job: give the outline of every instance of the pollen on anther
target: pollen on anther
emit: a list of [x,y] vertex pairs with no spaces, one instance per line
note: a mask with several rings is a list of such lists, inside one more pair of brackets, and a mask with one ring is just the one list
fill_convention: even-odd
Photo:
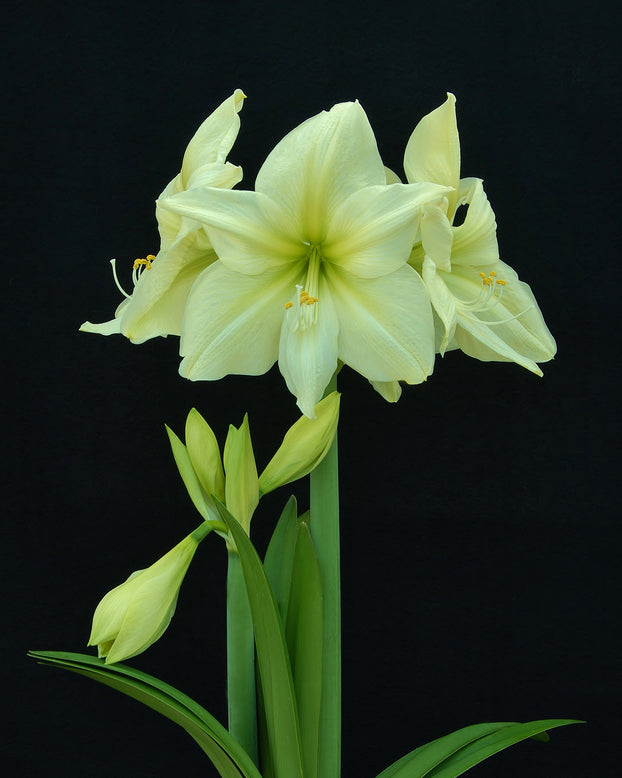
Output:
[[287,302],[285,305],[285,309],[287,310],[293,307],[293,303],[291,302]]

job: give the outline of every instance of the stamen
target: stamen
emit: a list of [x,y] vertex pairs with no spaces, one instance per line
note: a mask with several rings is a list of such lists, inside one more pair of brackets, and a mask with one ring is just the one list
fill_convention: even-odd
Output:
[[[474,300],[468,301],[456,297],[456,301],[459,306],[461,314],[479,323],[489,325],[498,325],[507,323],[518,318],[534,307],[532,304],[517,314],[504,319],[493,321],[486,321],[472,314],[492,310],[500,301],[503,295],[504,287],[508,285],[505,280],[497,278],[497,271],[490,271],[487,276],[484,272],[479,272],[479,275],[482,280],[482,288],[479,294]],[[498,286],[498,295],[495,296],[495,292]]]
[[150,270],[152,266],[153,262],[156,258],[154,254],[148,254],[145,259],[139,258],[135,259],[133,266],[133,270],[132,277],[134,286],[136,286],[141,275],[144,270]]
[[316,323],[318,314],[317,304],[319,300],[318,295],[321,259],[317,246],[311,245],[307,257],[307,270],[304,285],[296,285],[297,293],[293,303],[288,301],[285,305],[288,325],[292,331],[309,329]]

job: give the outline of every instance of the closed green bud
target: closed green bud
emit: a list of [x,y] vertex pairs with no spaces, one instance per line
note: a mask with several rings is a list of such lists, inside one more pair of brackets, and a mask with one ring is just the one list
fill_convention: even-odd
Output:
[[105,657],[106,664],[122,661],[141,653],[160,638],[170,623],[176,607],[180,587],[203,534],[208,531],[207,527],[188,536],[155,563],[146,569],[134,572],[126,581],[106,594],[95,610],[88,646],[98,645],[98,657]]
[[339,392],[333,392],[318,403],[315,409],[316,419],[311,419],[303,415],[287,432],[281,445],[262,473],[259,479],[260,494],[265,494],[281,486],[296,480],[308,474],[320,463],[330,448],[336,432],[339,414],[340,396]]
[[185,428],[185,442],[192,466],[201,484],[207,495],[215,495],[220,501],[225,501],[225,478],[218,443],[212,429],[197,410],[193,408],[188,415]]
[[248,534],[250,527],[250,521],[259,501],[259,489],[256,464],[251,441],[248,417],[246,414],[242,424],[238,430],[231,425],[225,442],[223,459],[226,476],[225,481],[225,489],[226,505],[228,509]]

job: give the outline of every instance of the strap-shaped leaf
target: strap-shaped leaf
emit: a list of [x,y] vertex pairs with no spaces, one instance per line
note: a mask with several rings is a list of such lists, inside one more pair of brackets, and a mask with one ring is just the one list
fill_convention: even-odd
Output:
[[323,606],[321,575],[309,527],[306,522],[300,521],[296,540],[286,627],[286,638],[291,661],[301,732],[305,778],[318,778],[319,735],[322,682]]
[[525,723],[505,722],[494,722],[469,726],[433,741],[418,748],[406,755],[379,774],[376,778],[455,778],[492,755],[522,740],[529,738],[547,740],[546,730],[565,725],[580,722],[576,720],[564,719],[553,719]]
[[490,756],[501,751],[510,746],[523,740],[536,737],[550,729],[575,723],[583,723],[577,720],[551,719],[511,725],[475,741],[454,754],[436,768],[426,774],[426,778],[455,778],[461,775]]
[[273,592],[283,623],[286,623],[295,547],[298,528],[297,505],[296,498],[292,495],[287,502],[275,527],[264,558],[264,569]]
[[223,778],[261,778],[259,771],[247,754],[218,721],[194,700],[168,684],[148,674],[120,663],[105,665],[103,661],[92,656],[75,653],[50,651],[32,651],[28,654],[42,664],[63,668],[90,678],[117,690],[145,704],[181,726],[190,734],[209,757]]
[[299,724],[290,663],[282,626],[276,603],[262,564],[248,536],[237,521],[221,503],[216,502],[221,518],[229,529],[239,553],[252,616],[262,694],[272,761],[276,778],[302,778],[303,772]]

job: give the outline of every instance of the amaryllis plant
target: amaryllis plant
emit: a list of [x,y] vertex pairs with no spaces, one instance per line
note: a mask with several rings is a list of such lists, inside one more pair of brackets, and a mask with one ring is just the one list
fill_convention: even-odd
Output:
[[[389,403],[399,400],[403,385],[418,385],[432,374],[436,356],[456,348],[481,361],[511,361],[541,376],[539,364],[552,359],[557,349],[529,286],[499,257],[495,216],[479,178],[462,178],[454,95],[417,123],[404,149],[405,183],[382,163],[370,123],[359,102],[342,103],[307,120],[284,137],[266,157],[252,190],[240,188],[242,169],[226,161],[237,136],[245,94],[238,89],[205,120],[188,145],[178,174],[164,189],[155,206],[161,241],[159,253],[134,260],[132,290],[122,288],[113,259],[113,277],[123,298],[110,322],[82,324],[83,332],[123,335],[136,344],[158,336],[180,336],[180,375],[194,381],[214,381],[231,374],[262,375],[277,363],[302,415],[284,435],[282,444],[262,470],[257,468],[247,416],[239,428],[231,426],[222,450],[207,420],[192,408],[182,437],[168,429],[174,459],[197,514],[197,527],[161,558],[112,589],[95,608],[89,645],[97,646],[97,655],[50,651],[30,652],[38,661],[80,673],[134,697],[186,729],[225,778],[337,778],[341,773],[341,702],[339,500],[336,438],[340,403],[336,377],[342,368],[359,372]],[[227,727],[215,719],[202,705],[169,685],[127,663],[163,636],[171,622],[184,578],[199,546],[208,536],[227,553]],[[380,773],[379,778],[455,778],[495,753],[525,738],[547,739],[546,731],[574,720],[554,719],[525,723],[499,722],[471,725],[416,748]],[[310,508],[300,513],[295,498],[287,500],[262,560],[251,542],[251,520],[262,495],[310,475]]]

